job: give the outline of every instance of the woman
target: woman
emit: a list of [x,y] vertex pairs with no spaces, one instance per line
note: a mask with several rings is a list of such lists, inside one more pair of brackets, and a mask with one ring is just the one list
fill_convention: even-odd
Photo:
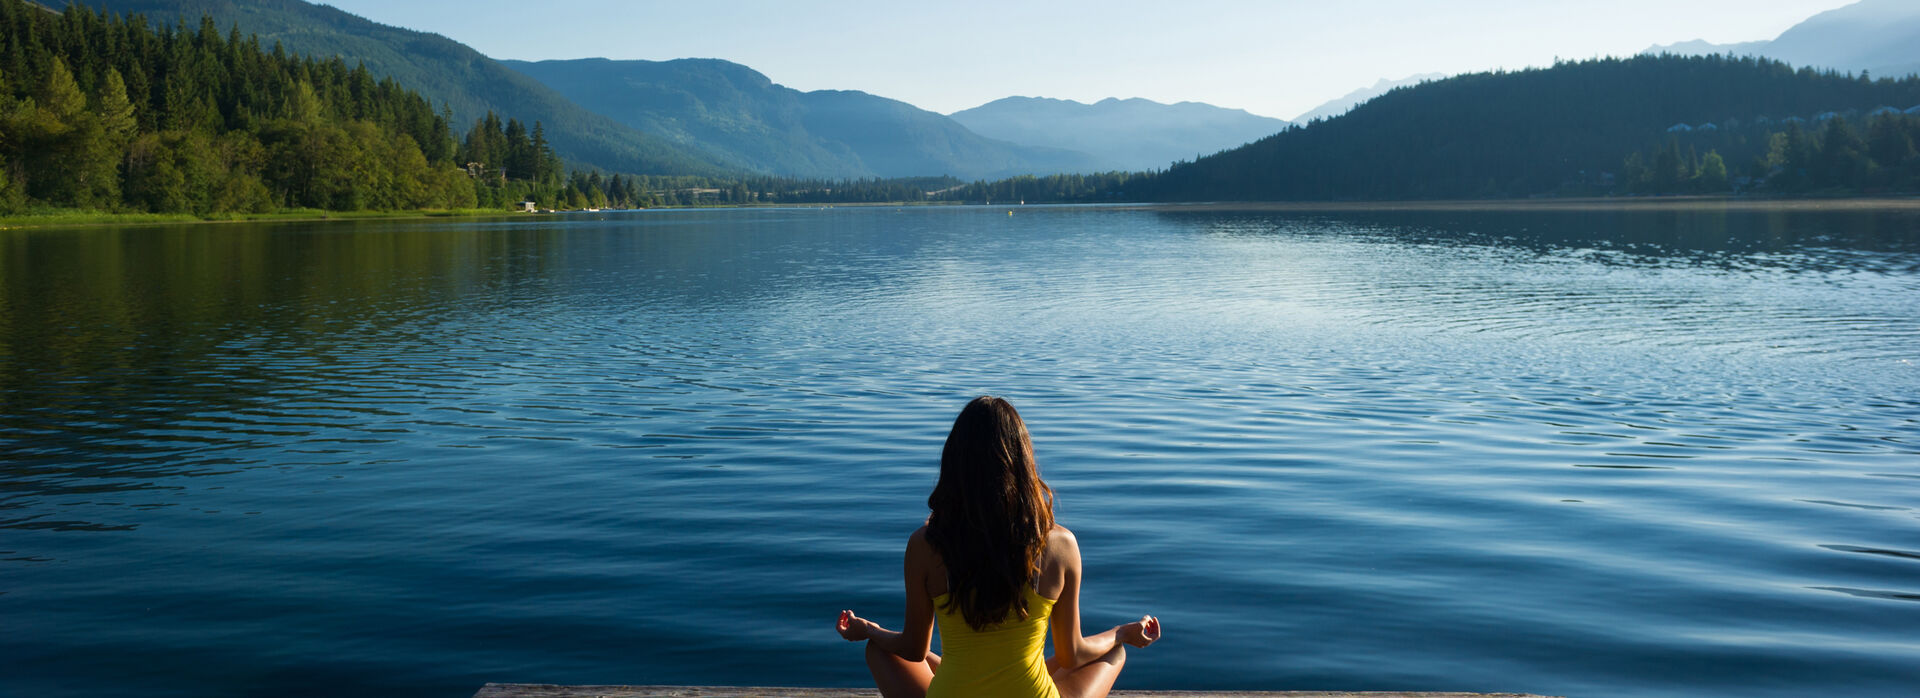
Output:
[[[943,449],[939,481],[928,500],[931,516],[910,538],[905,555],[906,614],[904,631],[890,631],[847,610],[841,613],[837,631],[849,641],[867,640],[865,659],[884,697],[1105,698],[1125,663],[1125,644],[1145,648],[1160,637],[1159,620],[1149,616],[1088,637],[1081,634],[1079,607],[1082,565],[1074,534],[1053,522],[1051,489],[1039,478],[1028,433],[1016,410],[1002,398],[980,397],[970,402],[957,417]],[[944,657],[929,652],[936,617],[942,634]],[[1055,656],[1043,657],[1044,639],[1050,627],[1054,637]]]

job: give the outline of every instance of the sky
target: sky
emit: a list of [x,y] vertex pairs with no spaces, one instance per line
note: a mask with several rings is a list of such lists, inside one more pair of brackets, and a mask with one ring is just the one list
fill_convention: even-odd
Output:
[[720,58],[744,64],[793,89],[861,90],[946,114],[1008,96],[1048,97],[1090,102],[1109,97],[1141,97],[1161,102],[1198,101],[1286,120],[1380,79],[1550,65],[1555,60],[1638,53],[1650,46],[1699,39],[1722,43],[1768,39],[1816,13],[1850,4],[1852,0],[1227,0],[987,1],[934,3],[865,0],[692,2],[684,0],[322,0],[328,4],[378,22],[446,35],[494,58],[532,60],[601,57],[620,59]]

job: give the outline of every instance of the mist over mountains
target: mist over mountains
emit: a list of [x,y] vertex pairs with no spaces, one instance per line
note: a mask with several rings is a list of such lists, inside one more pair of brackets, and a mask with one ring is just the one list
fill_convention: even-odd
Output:
[[1107,98],[1091,105],[1069,100],[1028,97],[1009,97],[951,114],[951,118],[978,134],[1017,143],[1079,151],[1093,157],[1096,170],[1140,171],[1166,168],[1173,161],[1188,160],[1258,140],[1286,128],[1286,121],[1196,102],[1166,104],[1138,98],[1128,99]]
[[1381,79],[1371,86],[1358,89],[1348,94],[1325,103],[1294,118],[1295,123],[1307,124],[1317,119],[1325,119],[1339,116],[1359,105],[1399,87],[1417,85],[1423,82],[1442,79],[1448,76],[1442,73],[1423,73],[1398,80]]
[[799,91],[779,85],[749,67],[718,59],[683,59],[664,61],[595,59],[503,62],[507,66],[535,79],[590,110],[611,117],[628,126],[685,147],[702,149],[737,169],[803,177],[902,177],[945,174],[965,178],[986,178],[1089,170],[1096,165],[1092,157],[1068,150],[1011,143],[982,136],[941,115],[898,101],[858,91]]
[[1797,66],[1809,66],[1853,72],[1867,71],[1877,77],[1897,77],[1920,72],[1920,3],[1913,0],[1863,0],[1854,4],[1821,13],[1790,28],[1774,39],[1730,44],[1715,44],[1698,40],[1651,47],[1645,53],[1672,53],[1684,55],[1727,54],[1762,56],[1784,61]]

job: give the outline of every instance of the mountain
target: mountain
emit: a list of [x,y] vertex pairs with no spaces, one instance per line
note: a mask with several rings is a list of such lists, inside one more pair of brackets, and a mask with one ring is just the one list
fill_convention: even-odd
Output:
[[698,149],[653,136],[584,109],[555,91],[459,43],[439,35],[382,25],[330,7],[293,0],[86,0],[88,6],[125,15],[144,14],[152,22],[197,26],[203,16],[210,16],[221,29],[236,26],[244,34],[256,34],[264,47],[282,44],[288,51],[319,58],[339,56],[350,66],[362,62],[376,75],[391,78],[433,102],[453,109],[455,130],[461,132],[490,110],[525,123],[541,122],[555,153],[574,165],[641,174],[716,174],[732,168]]
[[1444,73],[1425,73],[1398,80],[1381,79],[1370,87],[1361,88],[1319,106],[1294,118],[1293,122],[1305,124],[1317,119],[1325,119],[1340,116],[1356,106],[1396,88],[1444,78]]
[[1143,99],[1106,99],[1093,104],[1049,98],[1009,97],[949,115],[956,121],[980,135],[1018,143],[1086,152],[1098,160],[1096,169],[1138,171],[1161,169],[1178,160],[1187,160],[1247,143],[1277,132],[1289,125],[1285,121],[1195,102],[1165,104]]
[[947,174],[967,179],[1086,170],[1094,166],[1092,157],[1060,149],[1019,145],[983,137],[945,116],[890,99],[856,91],[800,91],[781,86],[748,67],[718,59],[653,61],[592,59],[502,63],[550,87],[590,110],[613,117],[626,125],[690,147],[700,147],[732,165],[795,177],[903,177]]
[[[1642,56],[1559,63],[1552,67],[1462,75],[1389,92],[1335,118],[1293,128],[1244,147],[1173,167],[1151,181],[1129,186],[1129,194],[1163,200],[1294,200],[1507,197],[1593,190],[1609,179],[1600,173],[1621,171],[1626,154],[1669,143],[1676,125],[1781,123],[1791,118],[1817,121],[1824,112],[1865,114],[1884,105],[1920,105],[1920,79],[1869,81],[1832,73],[1801,71],[1769,58]],[[1818,137],[1845,144],[1851,131],[1825,126]]]
[[1854,4],[1821,13],[1791,28],[1772,40],[1720,45],[1697,41],[1648,48],[1647,53],[1758,55],[1785,61],[1798,66],[1810,66],[1852,71],[1868,71],[1875,76],[1894,77],[1920,73],[1920,3],[1913,0],[1863,0]]

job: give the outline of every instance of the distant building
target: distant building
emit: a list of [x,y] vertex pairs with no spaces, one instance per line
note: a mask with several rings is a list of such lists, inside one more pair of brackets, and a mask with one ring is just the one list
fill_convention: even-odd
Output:
[[531,213],[537,211],[537,202],[529,199],[519,203],[516,210]]
[[1687,123],[1678,123],[1665,130],[1669,133],[1681,133],[1690,132],[1695,129]]
[[1709,132],[1718,130],[1718,126],[1711,122],[1708,122],[1694,128],[1697,131],[1707,131]]

